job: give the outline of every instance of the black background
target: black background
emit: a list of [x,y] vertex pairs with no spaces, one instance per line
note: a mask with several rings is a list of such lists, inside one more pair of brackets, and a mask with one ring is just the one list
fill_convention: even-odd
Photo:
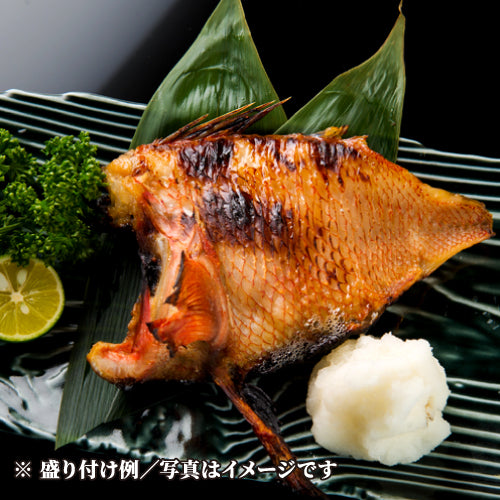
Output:
[[[435,0],[407,0],[402,7],[407,20],[405,54],[407,83],[401,135],[440,150],[500,157],[498,141],[498,29],[495,2],[458,2]],[[319,91],[338,74],[362,62],[376,51],[385,39],[397,18],[399,1],[381,0],[368,2],[348,1],[328,1],[242,0],[247,19],[263,63],[280,97],[293,96],[286,110],[289,115]],[[166,16],[155,20],[156,26],[128,56],[126,63],[97,87],[79,88],[64,88],[64,80],[69,68],[59,67],[58,81],[65,91],[87,91],[138,102],[147,102],[164,77],[192,42],[216,4],[217,0],[179,0]],[[83,457],[92,456],[76,447],[70,447],[54,452],[52,441],[40,441],[0,434],[1,463],[0,476],[5,484],[12,478],[14,459],[29,457],[36,463],[36,459]],[[216,495],[228,498],[239,496],[284,497],[284,492],[276,486],[247,482],[212,482],[175,485],[162,481],[155,485],[157,494],[173,498],[179,495]],[[17,495],[29,486],[36,486],[38,493],[67,490],[86,492],[91,486],[102,492],[111,489],[117,493],[130,492],[130,496],[146,494],[145,485],[132,482],[120,484],[55,483],[16,480],[14,484]],[[15,64],[3,70],[11,72],[7,88],[51,92],[52,88],[37,88],[38,74],[33,74],[32,89],[24,89],[16,83]],[[30,47],[11,47],[12,58],[16,59],[16,53]],[[108,29],[120,29],[118,24]]]
[[[73,91],[93,92],[137,102],[147,102],[164,77],[190,45],[219,0],[164,0],[168,8],[152,10],[151,5],[163,5],[162,0],[102,0],[97,6],[114,5],[115,12],[104,27],[93,17],[75,18],[53,7],[58,3],[70,7],[80,0],[25,0],[25,12],[44,4],[51,10],[40,33],[32,34],[33,27],[19,18],[8,20],[8,10],[3,10],[0,26],[8,27],[16,38],[11,47],[8,35],[0,35],[0,91],[12,88],[37,92],[55,93]],[[498,68],[499,31],[494,1],[457,2],[446,0],[405,0],[402,7],[407,20],[405,54],[407,83],[401,135],[421,142],[426,146],[448,151],[500,157],[498,142]],[[362,62],[372,55],[385,40],[397,17],[399,0],[346,1],[334,0],[242,0],[248,23],[261,58],[273,84],[281,98],[293,97],[285,108],[289,116],[340,73]],[[128,47],[118,66],[112,64],[113,52],[106,47],[88,46],[93,53],[85,53],[85,35],[90,40],[98,35],[96,29],[139,40],[135,46]],[[138,31],[144,28],[144,16],[153,27],[139,37],[123,20],[130,19],[133,5],[143,5],[144,9],[134,9]],[[58,14],[79,25],[74,30],[82,39],[76,48],[70,32],[58,23]],[[38,63],[30,74],[30,65],[24,62],[22,67],[16,61],[30,61],[26,53],[36,51]],[[96,78],[71,79],[86,64],[84,74],[96,73]],[[75,53],[74,58],[60,57],[66,46]],[[2,52],[9,55],[8,61],[1,58]],[[45,83],[49,75],[54,83]],[[103,53],[110,59],[107,66]]]
[[[405,55],[407,83],[401,135],[418,140],[428,147],[457,152],[499,156],[498,134],[500,130],[497,117],[499,112],[498,75],[499,28],[495,19],[494,2],[457,2],[438,0],[407,0],[402,7],[406,18]],[[289,115],[317,93],[338,74],[364,61],[378,49],[390,31],[397,17],[399,1],[383,0],[369,2],[312,0],[296,2],[277,0],[242,0],[249,26],[265,68],[280,97],[293,96],[287,110]],[[102,91],[108,95],[146,102],[168,70],[189,45],[216,1],[203,2],[188,0],[177,10],[170,13],[164,25],[173,29],[159,29],[128,61],[126,68],[109,81]],[[202,5],[197,14],[205,14],[192,16],[195,6]],[[176,26],[186,26],[186,30],[179,32]],[[137,70],[129,73],[132,66]]]

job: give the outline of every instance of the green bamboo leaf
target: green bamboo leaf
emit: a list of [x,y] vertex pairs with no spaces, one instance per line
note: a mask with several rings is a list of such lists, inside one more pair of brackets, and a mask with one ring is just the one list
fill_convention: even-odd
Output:
[[56,448],[76,440],[89,431],[101,424],[115,419],[130,411],[125,393],[113,385],[97,376],[87,363],[86,356],[93,344],[99,340],[111,342],[121,342],[124,338],[133,305],[139,294],[141,273],[134,236],[108,236],[104,249],[92,263],[85,305],[85,313],[79,325],[78,338],[72,350],[65,381],[56,434]]
[[282,134],[298,132],[309,134],[323,130],[330,126],[349,126],[348,135],[368,135],[368,143],[370,147],[392,161],[396,160],[399,137],[405,88],[405,74],[403,53],[404,45],[405,18],[401,12],[395,24],[383,46],[370,58],[360,65],[338,76],[285,123],[277,129],[277,133]]
[[[239,0],[221,0],[192,45],[166,77],[153,96],[145,110],[132,141],[131,148],[150,142],[157,138],[163,137],[201,116],[207,114],[213,118],[252,102],[263,103],[279,99],[263,67],[246,22],[242,6]],[[274,131],[287,119],[283,110],[280,106],[258,123],[258,130],[264,133]]]

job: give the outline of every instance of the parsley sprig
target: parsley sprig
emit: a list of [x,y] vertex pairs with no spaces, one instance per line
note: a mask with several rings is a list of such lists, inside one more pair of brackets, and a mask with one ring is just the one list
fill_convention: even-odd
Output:
[[81,132],[77,139],[73,136],[55,137],[47,141],[42,151],[47,160],[38,161],[20,145],[19,141],[6,130],[0,128],[0,255],[9,254],[12,260],[20,265],[26,265],[31,258],[39,258],[49,265],[65,262],[74,262],[89,258],[100,235],[92,225],[97,219],[96,200],[101,196],[104,186],[104,178],[99,162],[96,158],[97,147],[91,143],[89,133]]

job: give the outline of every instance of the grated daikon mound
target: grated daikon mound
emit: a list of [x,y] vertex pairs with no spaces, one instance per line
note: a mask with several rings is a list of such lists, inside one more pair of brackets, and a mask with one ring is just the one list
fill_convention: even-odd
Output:
[[362,336],[356,340],[349,340],[323,358],[315,367],[310,379],[307,400],[307,410],[312,419],[312,433],[317,443],[332,452],[389,465],[414,462],[440,444],[450,433],[450,426],[441,416],[449,394],[444,370],[432,353],[432,348],[426,340],[402,340],[389,333],[379,339],[369,336]]

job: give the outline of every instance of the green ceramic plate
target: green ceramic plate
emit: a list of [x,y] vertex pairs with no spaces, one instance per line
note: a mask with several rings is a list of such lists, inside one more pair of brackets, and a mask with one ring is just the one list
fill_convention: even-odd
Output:
[[[426,338],[431,342],[436,356],[446,369],[451,392],[445,414],[452,427],[452,435],[440,446],[415,464],[392,467],[332,455],[315,444],[310,432],[310,421],[304,406],[308,373],[298,370],[263,377],[258,383],[273,399],[285,439],[299,458],[317,464],[332,459],[338,466],[328,479],[321,479],[320,468],[316,469],[315,481],[323,491],[353,497],[427,498],[440,494],[453,498],[461,496],[483,498],[500,497],[500,293],[500,241],[497,237],[463,252],[449,261],[430,277],[416,285],[384,314],[371,333],[391,331],[405,338]],[[168,398],[142,412],[96,428],[77,443],[84,450],[107,449],[120,456],[139,458],[143,463],[153,465],[161,458],[216,460],[222,464],[235,460],[241,464],[251,461],[264,467],[269,460],[249,427],[227,400],[210,384],[182,387],[173,384]],[[70,291],[64,315],[57,329],[28,345],[0,344],[0,431],[54,441],[59,406],[69,355],[75,337],[82,292],[76,287]],[[48,138],[56,134],[76,134],[81,130],[88,130],[92,139],[99,147],[99,158],[104,164],[127,149],[144,106],[94,95],[74,93],[57,96],[11,91],[0,94],[0,127],[7,128],[36,154]],[[494,216],[496,233],[500,233],[500,159],[449,153],[427,149],[415,141],[401,139],[398,162],[432,185],[471,196],[484,202]],[[253,478],[269,482],[274,476],[262,474]]]

